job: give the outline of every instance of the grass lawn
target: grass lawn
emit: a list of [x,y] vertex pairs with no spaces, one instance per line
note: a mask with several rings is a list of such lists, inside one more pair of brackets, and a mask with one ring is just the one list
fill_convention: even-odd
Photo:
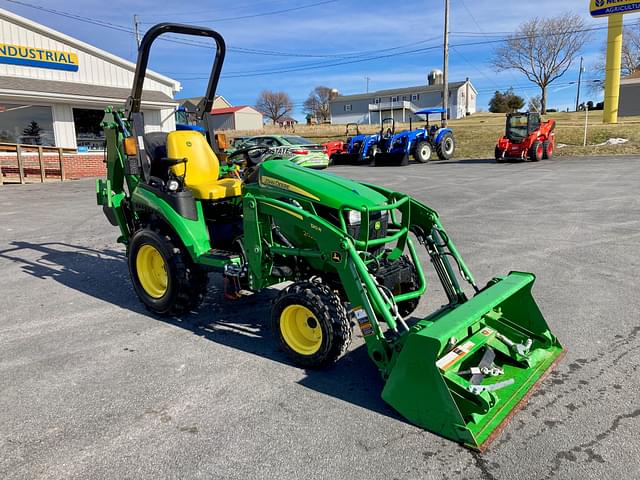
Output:
[[[552,118],[556,119],[556,144],[565,144],[556,150],[556,156],[640,154],[640,117],[620,117],[618,125],[603,125],[602,120],[602,111],[591,111],[589,115],[589,122],[586,147],[582,147],[584,133],[585,113],[554,113],[544,116],[544,119]],[[458,143],[457,158],[492,158],[498,137],[504,133],[505,121],[505,114],[478,113],[464,119],[451,121],[450,126],[454,131]],[[295,133],[318,143],[344,138],[345,125],[320,125],[316,126],[296,125]],[[284,133],[279,127],[266,126],[264,132],[242,132],[230,131],[226,132],[231,139],[235,136],[269,133]],[[627,144],[619,145],[595,146],[610,138],[624,138],[629,140]],[[374,133],[379,127],[375,125],[364,125],[359,128],[364,133]],[[396,124],[396,130],[409,129],[409,124]]]

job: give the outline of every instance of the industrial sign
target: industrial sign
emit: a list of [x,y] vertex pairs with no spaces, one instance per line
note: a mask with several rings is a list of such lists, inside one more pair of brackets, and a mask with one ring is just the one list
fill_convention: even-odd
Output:
[[78,71],[79,65],[77,55],[74,53],[51,50],[8,44],[0,43],[0,63],[43,68],[71,71]]
[[636,0],[590,0],[590,12],[593,17],[599,17],[617,14],[634,13],[632,12],[640,11],[640,1]]

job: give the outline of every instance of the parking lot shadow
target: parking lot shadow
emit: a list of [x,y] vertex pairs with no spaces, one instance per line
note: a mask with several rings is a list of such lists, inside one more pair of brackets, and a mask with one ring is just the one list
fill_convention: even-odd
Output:
[[19,264],[24,272],[43,280],[49,279],[54,280],[68,287],[104,301],[139,312],[144,311],[135,297],[131,299],[132,289],[123,288],[123,284],[129,286],[128,271],[124,252],[109,249],[99,250],[83,246],[57,242],[38,243],[22,241],[12,241],[9,248],[0,251],[0,258]]
[[[189,330],[214,342],[295,367],[283,351],[279,350],[273,337],[270,324],[272,300],[277,296],[278,290],[274,288],[257,293],[235,302],[231,302],[223,298],[222,283],[217,277],[211,288],[200,313],[187,316],[182,319],[160,319]],[[380,397],[384,385],[381,376],[369,358],[365,345],[361,344],[352,348],[331,367],[320,370],[305,369],[306,376],[299,383],[307,388],[404,422],[406,421],[392,410]]]
[[[37,278],[54,280],[67,287],[101,300],[189,331],[210,341],[265,358],[292,366],[284,352],[279,350],[272,336],[270,325],[271,303],[278,293],[278,289],[272,288],[250,295],[238,301],[224,300],[221,277],[211,274],[210,285],[204,304],[197,313],[190,313],[179,318],[153,316],[141,305],[131,286],[125,252],[109,249],[100,250],[82,246],[56,242],[39,243],[20,241],[13,241],[8,249],[0,250],[0,258],[19,264],[24,272]],[[305,387],[390,417],[405,421],[383,402],[380,396],[383,386],[381,376],[369,358],[365,346],[361,344],[350,350],[332,367],[322,370],[305,370],[306,376],[299,383]]]

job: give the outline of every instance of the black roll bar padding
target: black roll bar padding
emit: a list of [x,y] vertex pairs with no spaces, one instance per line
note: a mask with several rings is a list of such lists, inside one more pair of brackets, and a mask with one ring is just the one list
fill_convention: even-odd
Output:
[[[153,42],[161,35],[167,33],[174,33],[186,35],[208,37],[213,39],[216,44],[216,53],[204,100],[198,107],[196,112],[197,122],[201,121],[206,113],[210,113],[214,100],[217,86],[226,52],[226,45],[222,36],[217,32],[209,28],[175,23],[160,23],[149,29],[144,36],[139,47],[138,56],[131,94],[127,101],[126,110],[127,119],[131,120],[131,115],[140,111],[144,81],[148,64],[150,49]],[[214,135],[212,131],[208,128],[210,135]]]

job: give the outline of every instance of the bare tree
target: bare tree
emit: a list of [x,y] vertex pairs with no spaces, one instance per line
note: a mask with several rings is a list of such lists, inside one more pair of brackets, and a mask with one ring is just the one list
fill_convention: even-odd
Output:
[[538,112],[542,111],[541,110],[541,96],[538,95],[533,97],[529,98],[528,107],[529,111]]
[[[624,27],[623,36],[621,67],[621,75],[626,76],[631,74],[640,68],[640,20],[631,25]],[[599,61],[594,66],[598,76],[601,77],[606,73],[606,45],[603,45]]]
[[256,109],[259,111],[275,124],[281,119],[289,114],[293,109],[293,104],[288,94],[284,92],[277,92],[265,90],[260,93],[256,103]]
[[337,90],[324,86],[317,86],[309,95],[303,105],[303,112],[313,116],[321,123],[330,120],[330,101],[332,100],[338,95]]
[[568,13],[557,17],[545,19],[536,18],[521,24],[517,31],[495,50],[492,62],[499,71],[514,69],[522,73],[530,81],[541,88],[541,113],[546,113],[547,103],[547,89],[549,85],[565,74],[570,67],[587,40],[587,34],[584,22],[580,16]]

